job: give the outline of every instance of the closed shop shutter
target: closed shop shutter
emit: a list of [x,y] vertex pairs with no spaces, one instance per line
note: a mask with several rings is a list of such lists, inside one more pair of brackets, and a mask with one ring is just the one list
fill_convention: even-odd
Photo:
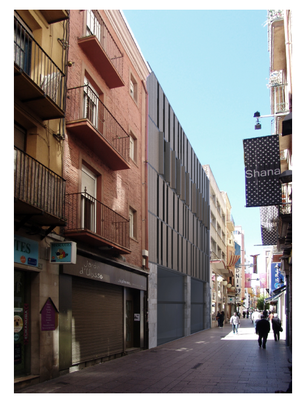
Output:
[[192,278],[191,281],[191,333],[194,333],[203,330],[204,322],[205,305],[203,301],[204,297],[204,283],[201,281]]
[[72,364],[75,364],[108,356],[123,352],[123,287],[92,280],[73,277],[72,300],[72,310],[73,314],[72,323]]

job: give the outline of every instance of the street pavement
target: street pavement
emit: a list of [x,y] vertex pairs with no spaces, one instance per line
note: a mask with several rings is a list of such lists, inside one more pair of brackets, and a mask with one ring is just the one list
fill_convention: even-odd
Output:
[[145,350],[61,376],[57,378],[16,391],[15,393],[214,393],[274,393],[278,390],[286,391],[291,380],[290,368],[292,359],[291,353],[285,342],[285,332],[281,333],[280,341],[274,341],[273,332],[270,330],[266,349],[259,348],[256,335],[250,319],[240,319],[241,324],[238,334],[232,334],[231,325],[227,324],[222,328],[217,327],[196,333],[188,336],[151,349]]

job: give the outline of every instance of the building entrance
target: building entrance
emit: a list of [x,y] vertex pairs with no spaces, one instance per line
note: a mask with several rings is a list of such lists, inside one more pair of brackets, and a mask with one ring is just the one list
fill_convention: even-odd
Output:
[[14,373],[15,377],[27,375],[30,363],[29,356],[29,303],[26,301],[29,297],[27,291],[27,277],[26,272],[15,270],[14,275]]

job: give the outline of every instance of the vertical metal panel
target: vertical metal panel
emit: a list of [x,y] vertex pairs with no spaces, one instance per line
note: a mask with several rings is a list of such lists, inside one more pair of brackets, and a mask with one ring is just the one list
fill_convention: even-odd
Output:
[[160,219],[163,220],[163,215],[164,217],[163,211],[164,213],[163,206],[163,180],[161,176],[158,176],[158,185],[157,192],[158,212],[157,214]]
[[179,196],[181,196],[181,172],[182,164],[180,159],[178,158],[177,157],[176,164],[176,191]]
[[172,268],[175,270],[177,270],[178,266],[178,235],[176,231],[173,231],[173,235],[172,250]]
[[149,116],[156,125],[157,122],[157,80],[153,72],[147,78],[148,101],[148,110]]
[[178,208],[179,212],[178,219],[178,228],[179,226],[178,232],[181,234],[183,234],[183,221],[184,223],[183,214],[183,204],[182,202],[179,198],[177,199],[178,203]]
[[156,236],[157,228],[157,218],[153,215],[149,213],[148,224],[149,222],[149,231],[153,233],[152,236],[150,233],[149,238],[149,261],[155,263],[157,262],[157,234]]
[[166,182],[170,183],[171,179],[171,156],[170,143],[166,141],[164,141],[164,178]]
[[172,246],[172,230],[171,228],[167,226],[166,228],[167,234],[167,267],[171,269],[172,267],[172,250],[171,252]]
[[171,157],[170,155],[171,163],[171,171],[170,186],[172,189],[176,189],[176,185],[177,181],[176,176],[177,176],[177,172],[176,168],[177,168],[176,164],[177,162],[176,157],[176,153],[173,149],[173,151],[171,151]]
[[164,133],[160,131],[158,134],[159,140],[159,146],[158,150],[159,158],[158,173],[162,175],[164,175]]
[[185,185],[186,195],[186,199],[185,201],[188,207],[189,206],[191,205],[191,190],[190,179],[190,175],[187,171],[185,174]]
[[184,165],[182,165],[181,168],[181,175],[180,173],[181,179],[181,191],[180,196],[181,200],[185,201],[186,199],[186,178],[185,174],[186,174]]
[[165,95],[164,97],[164,108],[163,106],[164,112],[164,126],[163,130],[165,134],[165,140],[168,141],[169,141],[169,134],[168,130],[169,128],[168,124],[169,118],[169,104],[167,99]]
[[197,214],[197,190],[196,185],[193,181],[191,184],[192,201],[191,202],[191,209],[194,214]]
[[157,214],[157,174],[155,170],[149,166],[148,169],[148,189],[149,187],[148,193],[149,211],[153,213],[153,214]]
[[164,130],[163,121],[163,91],[160,85],[159,86],[159,95],[158,93],[159,99],[158,98],[159,104],[159,123],[158,127],[161,132],[165,131]]
[[170,227],[173,227],[174,223],[173,219],[174,217],[174,208],[173,204],[174,200],[173,196],[173,192],[169,187],[168,190],[168,196],[167,200],[168,204],[168,211],[167,222]]
[[167,227],[165,223],[162,223],[162,258],[162,262],[161,264],[166,267],[167,267],[167,250],[168,252],[167,243]]
[[148,149],[148,160],[149,164],[153,166],[156,170],[158,170],[159,160],[159,132],[157,128],[153,123],[149,123],[149,128]]

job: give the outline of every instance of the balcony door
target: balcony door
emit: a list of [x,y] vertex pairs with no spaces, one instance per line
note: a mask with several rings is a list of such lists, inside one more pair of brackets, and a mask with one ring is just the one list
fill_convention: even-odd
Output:
[[98,100],[99,98],[92,86],[89,82],[85,76],[84,78],[84,103],[83,101],[84,108],[83,113],[84,111],[84,118],[87,118],[93,125],[97,130],[98,128]]
[[81,190],[82,194],[81,199],[81,225],[82,229],[86,229],[96,233],[96,198],[97,182],[97,178],[95,174],[83,165],[82,167],[82,175]]

